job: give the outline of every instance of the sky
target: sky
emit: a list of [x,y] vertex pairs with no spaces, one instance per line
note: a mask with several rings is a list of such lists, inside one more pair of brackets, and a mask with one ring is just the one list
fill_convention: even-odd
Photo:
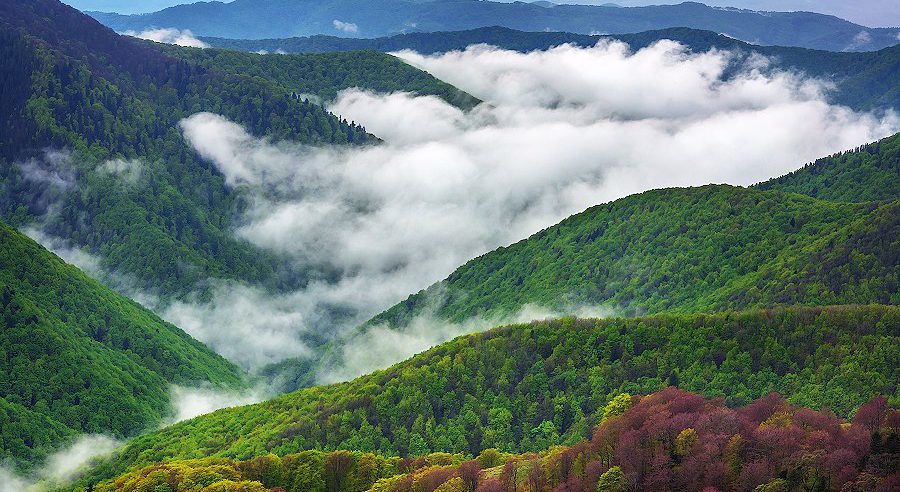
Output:
[[[786,11],[802,10],[830,14],[870,27],[900,27],[900,0],[725,0],[704,0],[707,5],[727,6],[757,10]],[[89,10],[126,13],[141,13],[157,11],[170,6],[189,2],[182,0],[64,0],[64,2],[82,10]],[[613,2],[606,0],[555,0],[555,3],[576,3],[597,4],[614,3],[624,6],[630,6],[681,3],[681,0],[617,0]]]

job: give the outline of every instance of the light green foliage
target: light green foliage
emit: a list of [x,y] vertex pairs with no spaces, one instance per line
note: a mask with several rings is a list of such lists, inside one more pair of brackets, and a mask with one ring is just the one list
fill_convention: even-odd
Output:
[[627,487],[627,481],[625,476],[620,467],[614,466],[602,474],[597,485],[597,492],[624,492]]
[[239,385],[242,375],[236,367],[178,329],[132,301],[106,288],[20,233],[0,223],[0,404],[0,448],[6,456],[20,463],[34,461],[75,433],[111,433],[118,436],[128,436],[155,426],[169,410],[169,385],[173,383],[187,385],[211,382],[219,386],[234,387]]
[[601,423],[612,417],[614,417],[622,414],[631,406],[632,400],[632,396],[627,393],[622,393],[612,398],[605,407],[602,414]]
[[[398,365],[345,383],[306,389],[260,404],[224,410],[136,438],[107,469],[114,472],[168,458],[192,458],[210,455],[243,458],[268,452],[286,454],[305,449],[341,449],[349,443],[366,442],[358,451],[374,451],[384,455],[414,455],[426,449],[475,455],[487,447],[500,446],[502,451],[535,451],[532,429],[548,428],[551,421],[561,440],[584,437],[600,420],[609,400],[622,393],[647,394],[665,387],[672,372],[678,372],[682,389],[722,397],[730,404],[738,406],[777,390],[795,403],[818,409],[828,407],[844,417],[876,394],[886,394],[897,402],[895,382],[900,375],[896,360],[900,360],[900,308],[883,306],[855,307],[795,308],[710,315],[660,315],[646,318],[593,320],[565,319],[504,327],[450,341]],[[589,382],[588,368],[599,368],[601,377]],[[355,440],[362,428],[374,438]],[[563,395],[568,405],[554,405],[557,395]],[[444,439],[452,433],[463,437],[457,440]],[[579,425],[580,413],[589,421]]]

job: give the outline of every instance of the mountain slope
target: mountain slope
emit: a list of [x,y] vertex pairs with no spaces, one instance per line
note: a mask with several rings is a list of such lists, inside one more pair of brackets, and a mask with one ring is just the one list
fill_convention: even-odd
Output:
[[217,47],[247,51],[267,50],[272,51],[302,52],[341,51],[366,49],[387,52],[409,49],[428,54],[464,49],[473,44],[488,44],[505,49],[525,52],[546,49],[568,43],[583,47],[594,46],[599,40],[612,39],[623,41],[636,50],[663,39],[677,40],[696,53],[715,48],[735,52],[735,66],[748,60],[750,54],[757,53],[770,58],[774,69],[798,71],[810,76],[825,79],[835,83],[837,89],[828,95],[832,103],[846,105],[861,110],[876,108],[900,108],[900,44],[874,52],[830,52],[791,47],[754,45],[717,33],[686,28],[674,28],[630,34],[604,35],[593,35],[558,32],[524,32],[496,26],[456,32],[412,33],[373,39],[358,39],[321,36],[298,38],[254,40],[211,38],[203,38],[207,42]]
[[[563,311],[585,305],[606,307],[626,313],[657,312],[706,312],[727,309],[780,305],[862,302],[897,303],[899,263],[895,254],[900,230],[900,202],[892,202],[881,207],[824,201],[791,194],[712,185],[698,188],[657,190],[596,206],[513,245],[499,249],[468,262],[443,281],[411,297],[372,319],[367,325],[404,326],[420,314],[460,322],[476,316],[501,319],[530,304]],[[854,243],[853,238],[865,230],[873,242]],[[859,245],[867,250],[846,256]],[[826,259],[833,269],[823,269]]]
[[776,390],[796,404],[829,408],[845,416],[876,394],[887,394],[896,405],[900,327],[900,308],[885,306],[795,308],[709,315],[662,315],[644,318],[593,320],[564,319],[504,327],[455,339],[394,366],[345,383],[305,389],[260,404],[222,410],[136,438],[123,451],[89,477],[90,481],[111,477],[130,469],[163,460],[223,456],[243,459],[268,453],[285,454],[307,449],[343,449],[380,452],[385,455],[415,455],[435,451],[461,452],[476,455],[483,449],[495,447],[505,451],[540,450],[551,444],[576,441],[589,435],[610,400],[622,391],[644,395],[676,383],[681,388],[724,398],[730,404],[743,404]]
[[[4,93],[0,109],[0,212],[14,227],[41,219],[47,232],[101,257],[104,268],[133,278],[136,287],[166,298],[188,296],[222,279],[257,284],[274,289],[299,286],[323,272],[298,271],[289,261],[233,236],[233,221],[248,204],[241,191],[230,188],[213,164],[201,160],[185,141],[177,124],[185,117],[204,111],[220,114],[244,126],[254,135],[311,144],[361,145],[377,141],[362,128],[326,112],[321,106],[292,96],[292,92],[331,94],[351,83],[375,90],[385,88],[437,93],[470,105],[471,98],[394,58],[374,53],[314,57],[312,65],[307,58],[214,53],[208,55],[118,35],[91,18],[54,0],[38,0],[31,2],[0,2],[0,65]],[[287,79],[308,68],[304,81]]]
[[3,328],[0,338],[0,401],[3,407],[0,439],[4,455],[24,463],[37,459],[63,439],[77,433],[107,432],[119,436],[129,436],[155,426],[169,411],[169,385],[174,384],[189,385],[210,384],[233,388],[241,384],[242,374],[236,367],[181,331],[129,299],[113,292],[49,252],[27,237],[0,223],[0,315]]
[[817,160],[792,173],[756,185],[758,189],[794,192],[828,200],[854,202],[892,200],[900,197],[900,134],[895,135],[853,150]]
[[284,91],[313,95],[325,101],[333,100],[339,91],[349,88],[358,87],[376,92],[387,93],[401,91],[412,92],[422,95],[435,95],[462,109],[470,109],[480,103],[478,99],[390,55],[375,51],[359,51],[319,54],[280,54],[276,56],[268,56],[213,49],[189,49],[174,46],[166,48],[168,53],[197,65],[227,73],[262,77],[282,87]]
[[94,490],[131,492],[169,486],[185,492],[201,492],[216,481],[234,488],[228,490],[307,492],[311,491],[394,492],[417,490],[448,492],[494,492],[514,490],[565,491],[680,490],[808,490],[812,484],[817,490],[889,492],[898,484],[893,464],[899,459],[897,410],[886,407],[883,398],[872,398],[849,424],[829,414],[793,406],[772,394],[740,409],[725,408],[719,400],[707,400],[698,395],[671,388],[640,398],[623,394],[610,404],[608,418],[594,430],[593,438],[568,447],[556,447],[537,453],[506,455],[490,449],[467,461],[464,456],[435,453],[416,459],[386,458],[368,453],[308,451],[284,456],[266,455],[243,461],[221,458],[166,462],[132,472],[97,485]]
[[195,35],[237,38],[267,38],[326,34],[376,37],[412,31],[453,31],[496,25],[528,31],[549,31],[625,33],[672,27],[686,27],[710,30],[760,44],[796,46],[837,51],[878,49],[896,44],[897,29],[869,29],[831,16],[802,12],[784,13],[715,8],[692,2],[673,5],[627,8],[608,6],[560,5],[549,8],[521,2],[505,3],[470,0],[448,0],[432,2],[397,0],[330,0],[325,2],[306,0],[237,0],[230,3],[198,3],[169,8],[155,13],[129,16],[91,12],[98,20],[118,31],[134,30],[139,31],[153,27],[169,27],[192,30]]

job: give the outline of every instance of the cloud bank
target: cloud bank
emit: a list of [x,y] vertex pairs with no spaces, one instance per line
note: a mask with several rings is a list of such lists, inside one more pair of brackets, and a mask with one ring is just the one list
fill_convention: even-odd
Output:
[[[377,94],[353,89],[342,92],[328,109],[360,123],[386,141],[383,145],[356,148],[336,147],[318,148],[254,138],[241,127],[214,114],[197,114],[182,121],[181,128],[188,143],[221,171],[230,185],[247,189],[253,200],[235,233],[260,246],[286,255],[315,274],[307,288],[272,299],[252,288],[225,289],[209,307],[183,306],[166,316],[218,350],[240,347],[227,355],[252,368],[291,353],[308,354],[305,338],[338,336],[392,304],[442,278],[468,259],[525,237],[587,207],[653,188],[723,183],[745,185],[789,172],[816,158],[891,134],[900,126],[894,113],[878,117],[827,104],[824,95],[831,88],[827,83],[769,69],[766,59],[756,58],[726,78],[734,58],[727,52],[689,53],[678,43],[665,41],[634,53],[617,41],[590,48],[562,47],[526,54],[482,46],[430,57],[404,51],[397,56],[488,102],[466,113],[435,97],[403,93]],[[457,333],[435,325],[429,334],[412,327],[408,346],[415,351]],[[402,337],[391,341],[392,346],[404,345]]]
[[123,33],[125,35],[167,44],[173,44],[186,47],[205,48],[209,48],[208,44],[196,38],[190,30],[181,30],[174,28],[161,28],[157,29],[149,29],[139,32],[130,30]]

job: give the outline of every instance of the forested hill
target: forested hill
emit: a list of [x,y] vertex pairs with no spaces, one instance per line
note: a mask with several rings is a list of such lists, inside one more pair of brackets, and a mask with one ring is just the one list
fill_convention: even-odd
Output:
[[233,387],[241,386],[242,374],[239,369],[178,329],[132,301],[110,290],[52,254],[27,237],[0,222],[0,411],[0,456],[21,464],[34,462],[67,438],[80,433],[110,433],[117,436],[129,436],[154,427],[170,412],[170,384]]
[[[310,272],[296,271],[289,262],[234,237],[231,223],[245,205],[240,192],[227,187],[221,174],[209,163],[200,159],[183,139],[177,123],[183,118],[202,111],[217,113],[245,126],[252,134],[311,144],[368,144],[376,141],[359,126],[340,119],[315,104],[293,97],[292,92],[328,95],[353,83],[372,90],[391,89],[436,93],[465,106],[474,103],[470,97],[393,58],[372,52],[307,58],[216,53],[207,55],[118,35],[87,16],[54,0],[36,0],[27,2],[0,1],[0,71],[4,93],[0,106],[0,213],[14,227],[41,218],[47,231],[101,257],[105,268],[135,278],[139,287],[164,297],[185,296],[209,285],[209,279],[239,280],[272,288],[294,287],[307,281]],[[288,81],[304,70],[304,76]]]
[[100,21],[118,31],[141,30],[158,27],[189,29],[196,35],[246,39],[277,38],[323,34],[372,38],[413,31],[427,32],[464,30],[496,25],[526,31],[561,31],[588,34],[593,32],[628,33],[681,26],[707,30],[766,45],[782,45],[841,51],[873,50],[896,44],[898,29],[871,29],[831,16],[807,12],[763,12],[712,7],[693,2],[670,5],[624,8],[612,5],[556,5],[549,8],[533,3],[517,2],[507,3],[473,0],[434,1],[398,0],[237,0],[232,2],[201,2],[169,8],[154,13],[139,15],[122,15],[91,12]]
[[713,48],[730,50],[736,53],[735,65],[746,61],[753,52],[770,58],[774,69],[796,71],[835,82],[836,90],[829,95],[833,103],[847,105],[856,109],[887,108],[900,108],[900,44],[874,52],[832,52],[791,47],[754,45],[715,32],[686,28],[673,28],[629,34],[594,35],[559,32],[524,32],[502,27],[486,27],[464,31],[402,34],[382,38],[364,39],[318,36],[278,39],[238,39],[204,38],[211,46],[248,51],[267,50],[271,51],[308,52],[362,50],[374,50],[392,52],[407,49],[429,54],[465,49],[472,44],[487,44],[505,49],[524,52],[536,50],[544,50],[567,43],[583,47],[590,47],[605,39],[621,40],[636,50],[663,39],[677,40],[694,52],[702,52]]
[[900,199],[900,133],[860,147],[851,151],[843,152],[817,160],[792,173],[756,185],[758,189],[788,191],[829,200],[855,202],[893,200]]
[[742,405],[776,390],[793,402],[817,409],[828,408],[845,417],[876,394],[887,394],[897,404],[900,308],[884,306],[856,307],[796,308],[710,315],[661,315],[647,318],[588,320],[569,318],[503,327],[453,340],[396,365],[346,383],[305,389],[259,404],[222,410],[136,438],[113,460],[98,468],[83,484],[114,476],[131,468],[163,460],[227,456],[245,459],[272,453],[282,455],[309,449],[374,451],[384,455],[419,456],[434,451],[457,452],[475,456],[488,447],[508,451],[532,451],[590,436],[591,429],[600,422],[607,404],[622,392],[645,395],[670,385],[712,396],[722,396],[729,405]]
[[900,241],[900,200],[880,205],[831,202],[789,193],[711,185],[698,188],[655,190],[594,207],[508,247],[500,248],[464,264],[445,280],[414,295],[371,320],[368,325],[404,326],[418,315],[431,315],[460,323],[474,316],[500,320],[530,304],[564,312],[583,306],[602,306],[624,313],[699,312],[793,304],[900,303],[898,249]]
[[262,56],[258,54],[216,49],[194,49],[168,45],[166,52],[200,66],[223,72],[261,77],[282,87],[284,91],[316,96],[324,101],[332,101],[340,90],[357,87],[383,93],[400,91],[411,92],[421,95],[435,95],[462,109],[471,109],[481,101],[451,85],[437,79],[426,72],[415,68],[393,56],[375,50],[325,53],[321,54],[279,54],[272,56]]
[[209,458],[194,460],[175,460],[142,468],[96,485],[95,492],[133,492],[162,489],[183,492],[205,492],[212,483],[220,490],[251,492],[404,492],[411,491],[460,492],[559,491],[622,492],[628,490],[743,491],[830,490],[848,492],[891,492],[898,485],[895,463],[899,456],[900,412],[886,405],[883,397],[874,397],[848,422],[829,414],[789,404],[776,395],[768,395],[739,409],[726,408],[719,399],[707,399],[672,387],[647,396],[619,395],[604,408],[604,421],[596,427],[591,438],[566,447],[554,447],[537,453],[507,454],[491,448],[473,457],[460,454],[433,453],[415,458],[385,457],[371,453],[340,451],[308,451],[280,456],[269,453],[249,459]]

